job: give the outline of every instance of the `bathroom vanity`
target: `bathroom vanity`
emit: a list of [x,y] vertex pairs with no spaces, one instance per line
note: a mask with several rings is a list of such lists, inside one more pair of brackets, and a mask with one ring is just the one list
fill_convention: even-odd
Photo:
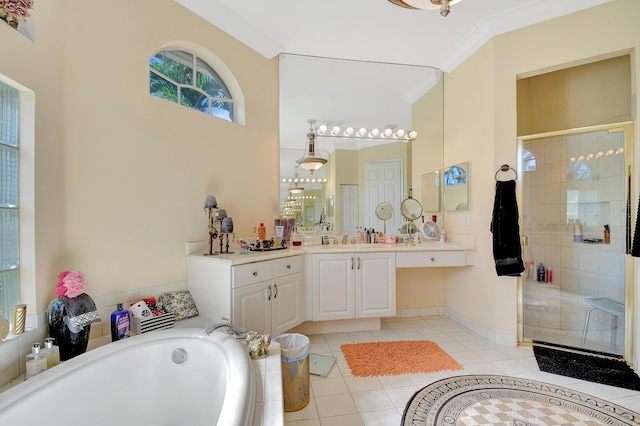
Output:
[[192,294],[201,314],[216,319],[223,317],[228,318],[237,326],[274,335],[291,329],[305,323],[327,325],[322,330],[378,329],[381,317],[396,316],[396,268],[462,267],[473,264],[475,249],[473,238],[463,239],[464,244],[421,244],[414,246],[399,244],[360,244],[307,246],[263,252],[225,254],[206,256],[188,248],[187,265],[188,288]]

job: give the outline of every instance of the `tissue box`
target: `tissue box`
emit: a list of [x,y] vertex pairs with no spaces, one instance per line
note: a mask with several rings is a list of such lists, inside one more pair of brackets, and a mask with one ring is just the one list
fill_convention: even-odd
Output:
[[146,319],[132,318],[131,325],[131,331],[137,335],[151,331],[156,330],[168,329],[174,327],[175,321],[175,317],[174,313],[169,312],[161,315]]

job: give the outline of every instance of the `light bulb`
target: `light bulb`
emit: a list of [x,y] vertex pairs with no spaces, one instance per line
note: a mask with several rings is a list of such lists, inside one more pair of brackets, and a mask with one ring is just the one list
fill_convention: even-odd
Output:
[[388,128],[383,131],[383,136],[387,138],[389,138],[393,133],[391,129]]
[[340,127],[338,126],[334,126],[331,131],[331,135],[333,136],[337,136],[338,135],[340,131]]
[[374,137],[378,137],[380,133],[379,129],[375,128],[371,130],[371,135]]
[[408,135],[410,139],[415,139],[417,136],[417,131],[413,130],[411,131],[410,131]]
[[348,127],[344,132],[344,136],[346,136],[348,137],[352,135],[354,131],[355,130],[351,127]]
[[360,128],[357,133],[357,136],[360,137],[364,137],[366,135],[367,131],[367,129],[365,128]]
[[397,138],[401,138],[404,137],[405,133],[405,130],[401,128],[399,129],[397,129],[395,135]]
[[324,125],[319,126],[317,132],[319,135],[323,135],[325,134],[327,130],[327,126],[323,124]]

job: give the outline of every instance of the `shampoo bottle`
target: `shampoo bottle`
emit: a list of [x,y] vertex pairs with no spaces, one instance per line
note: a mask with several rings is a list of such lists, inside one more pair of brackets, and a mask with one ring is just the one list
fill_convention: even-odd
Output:
[[41,351],[47,361],[47,369],[59,364],[60,364],[60,356],[59,347],[54,344],[55,339],[50,337],[45,339],[45,348]]
[[265,223],[260,223],[259,227],[258,228],[258,239],[262,241],[262,240],[266,240],[266,228],[264,224]]
[[26,369],[25,380],[29,379],[47,369],[47,361],[40,353],[40,343],[34,343],[32,347],[32,352],[26,356],[26,362],[25,367]]
[[112,312],[111,317],[111,333],[112,341],[120,340],[129,337],[130,323],[130,316],[129,311],[123,309],[123,303],[118,303],[116,311]]

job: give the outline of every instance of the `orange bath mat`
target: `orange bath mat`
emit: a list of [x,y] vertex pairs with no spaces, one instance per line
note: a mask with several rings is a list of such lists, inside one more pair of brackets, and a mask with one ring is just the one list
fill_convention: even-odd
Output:
[[425,340],[417,341],[392,341],[349,344],[341,345],[341,349],[354,376],[360,377],[397,375],[415,373],[427,373],[445,370],[464,370],[461,366],[434,342]]

